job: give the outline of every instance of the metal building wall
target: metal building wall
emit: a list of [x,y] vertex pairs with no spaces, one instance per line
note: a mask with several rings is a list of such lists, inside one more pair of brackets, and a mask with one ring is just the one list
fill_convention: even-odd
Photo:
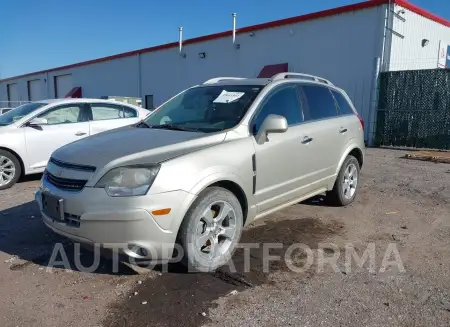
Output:
[[[256,31],[252,34],[237,32],[236,43],[240,45],[239,50],[233,46],[231,36],[198,43],[189,44],[182,48],[186,58],[179,55],[178,47],[133,55],[128,57],[30,76],[14,80],[3,81],[0,85],[0,100],[6,100],[6,84],[16,82],[20,84],[22,100],[27,100],[27,81],[38,78],[42,80],[44,92],[42,94],[50,98],[54,98],[54,75],[72,74],[73,85],[82,87],[83,97],[98,97],[106,95],[138,96],[153,95],[155,104],[159,105],[171,96],[187,87],[200,83],[211,77],[226,76],[256,77],[262,68],[266,65],[288,62],[290,71],[309,73],[325,77],[338,86],[346,90],[365,120],[367,125],[370,125],[371,92],[373,88],[374,58],[381,55],[383,27],[385,6],[378,6],[365,9],[273,28]],[[200,58],[198,53],[206,53],[206,58]]]
[[74,87],[78,86],[82,86],[83,97],[100,97],[106,95],[137,96],[138,90],[138,58],[135,56],[128,57],[82,66],[70,69],[66,69],[48,72],[5,81],[0,83],[0,103],[8,100],[6,90],[8,84],[15,83],[19,83],[20,101],[28,101],[28,96],[27,81],[39,79],[41,87],[41,99],[52,98],[56,98],[55,87],[55,77],[68,74],[72,74],[72,83]]
[[[271,29],[256,31],[253,36],[249,34],[238,34],[235,42],[241,45],[238,51],[233,46],[231,37],[214,40],[209,42],[189,45],[183,48],[187,58],[181,57],[175,48],[164,51],[141,54],[141,95],[154,94],[156,104],[159,104],[178,91],[216,76],[232,76],[255,77],[265,65],[288,62],[290,71],[314,74],[330,79],[333,83],[347,91],[367,123],[369,119],[370,99],[373,84],[374,58],[381,54],[384,11],[383,6],[363,10]],[[206,58],[200,59],[199,53],[206,53]]]
[[[429,69],[438,68],[439,41],[442,40],[450,44],[450,27],[432,20],[399,5],[395,5],[395,12],[404,18],[405,22],[394,16],[393,19],[393,30],[404,37],[392,35],[392,40],[390,58],[389,62],[384,66],[385,70],[395,71],[402,70],[408,70]],[[425,39],[430,41],[427,45],[423,46],[421,41]]]

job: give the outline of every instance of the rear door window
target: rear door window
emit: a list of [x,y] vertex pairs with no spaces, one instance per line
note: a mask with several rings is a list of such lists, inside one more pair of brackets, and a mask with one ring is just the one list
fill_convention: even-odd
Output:
[[337,110],[336,103],[333,97],[329,88],[323,86],[313,85],[301,85],[301,90],[305,116],[305,120],[317,120],[337,117]]
[[342,94],[338,92],[333,90],[334,91],[331,91],[338,105],[339,113],[339,115],[349,115],[354,114],[354,112],[351,107],[347,100]]
[[124,118],[133,118],[138,116],[136,110],[128,107],[127,106],[123,106],[123,110]]
[[92,114],[93,120],[95,121],[104,120],[119,119],[124,118],[123,109],[122,105],[117,105],[105,103],[100,103],[96,104],[91,104]]

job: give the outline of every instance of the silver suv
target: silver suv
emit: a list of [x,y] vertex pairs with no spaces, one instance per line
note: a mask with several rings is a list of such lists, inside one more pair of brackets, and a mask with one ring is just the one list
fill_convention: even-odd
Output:
[[114,248],[132,258],[165,262],[173,258],[175,245],[182,250],[182,261],[192,269],[204,271],[214,270],[227,262],[235,249],[244,226],[257,219],[324,192],[332,203],[345,206],[353,201],[357,192],[360,170],[364,160],[363,122],[345,92],[323,78],[298,73],[281,73],[269,79],[216,78],[183,91],[163,104],[138,124],[120,128],[83,139],[62,147],[53,153],[35,196],[40,207],[45,224],[58,233],[79,242]]

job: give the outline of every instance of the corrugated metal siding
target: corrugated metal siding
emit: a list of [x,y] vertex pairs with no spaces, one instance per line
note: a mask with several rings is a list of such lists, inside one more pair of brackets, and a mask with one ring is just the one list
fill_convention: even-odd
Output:
[[[155,103],[160,103],[178,91],[216,76],[233,76],[256,77],[264,65],[288,62],[291,71],[315,74],[330,79],[333,83],[347,91],[368,124],[374,57],[381,54],[381,37],[384,12],[382,6],[353,13],[277,28],[256,32],[254,36],[238,34],[237,41],[241,46],[240,51],[233,48],[231,38],[215,40],[207,43],[188,46],[184,50],[187,56],[185,59],[180,57],[176,49],[142,55],[142,95],[155,94]],[[201,60],[198,55],[202,51],[208,56]]]
[[137,96],[138,90],[138,57],[122,58],[107,62],[98,63],[66,70],[62,70],[51,72],[47,74],[44,73],[8,81],[0,84],[0,101],[7,101],[6,85],[12,83],[19,83],[20,101],[28,100],[27,81],[31,80],[40,79],[44,85],[44,91],[41,96],[43,99],[56,97],[54,81],[54,77],[71,73],[73,86],[82,86],[83,97],[98,97],[106,95]]
[[[346,90],[367,123],[369,114],[374,58],[381,55],[381,37],[383,29],[384,5],[358,11],[257,31],[253,35],[237,33],[236,42],[241,45],[239,50],[234,48],[230,37],[185,46],[183,50],[186,54],[186,59],[180,56],[177,48],[145,53],[135,56],[48,73],[47,97],[54,97],[53,76],[68,73],[73,75],[73,85],[82,87],[84,97],[99,97],[105,95],[142,96],[152,94],[157,105],[183,89],[216,76],[231,76],[256,77],[265,65],[288,62],[290,71],[314,74],[329,79],[338,86]],[[17,81],[21,86],[22,94],[26,96],[26,80],[47,78],[43,74],[25,77]],[[0,101],[6,85],[2,84],[0,88]],[[206,59],[199,58],[200,52],[206,52]]]
[[[439,48],[439,41],[443,40],[450,44],[450,28],[413,12],[401,6],[395,5],[395,11],[405,10],[405,14],[401,15],[407,20],[403,22],[397,18],[393,17],[393,29],[403,35],[403,39],[397,36],[393,35],[392,40],[390,61],[388,65],[388,70],[407,70],[428,69],[437,68]],[[422,39],[429,39],[429,45],[422,47]]]

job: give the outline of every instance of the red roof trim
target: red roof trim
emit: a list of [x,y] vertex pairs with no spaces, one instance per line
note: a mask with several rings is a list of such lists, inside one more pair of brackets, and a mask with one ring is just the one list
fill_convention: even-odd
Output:
[[446,26],[450,28],[450,21],[438,16],[423,9],[405,0],[395,0],[396,4],[401,6],[422,16],[429,19]]
[[[389,3],[389,0],[368,0],[368,1],[326,10],[309,14],[289,18],[255,25],[244,27],[236,30],[237,34],[250,32],[270,28],[278,27],[282,26],[335,15],[375,7]],[[178,47],[178,41],[170,43],[128,52],[110,56],[68,65],[21,75],[0,80],[2,82],[34,75],[89,65],[140,54]],[[402,6],[418,14],[449,27],[450,27],[450,21],[440,17],[425,10],[404,0],[392,0],[392,2]],[[212,40],[233,35],[230,29],[229,31],[222,32],[194,38],[183,41],[184,45],[192,44]]]

